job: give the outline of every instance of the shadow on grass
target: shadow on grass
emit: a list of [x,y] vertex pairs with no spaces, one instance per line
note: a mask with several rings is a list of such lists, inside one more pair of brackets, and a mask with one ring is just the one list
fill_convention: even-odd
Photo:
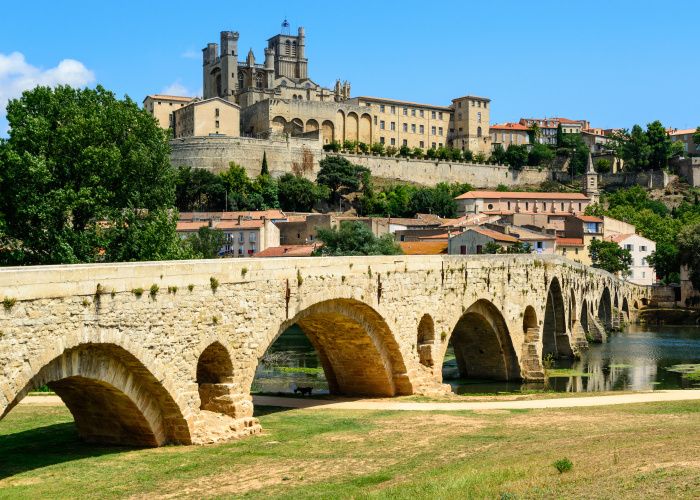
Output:
[[140,448],[122,446],[93,444],[82,441],[78,434],[74,422],[50,425],[10,434],[0,435],[0,480],[14,475],[36,469],[66,462],[105,455],[127,452]]
[[254,417],[258,418],[262,416],[265,416],[281,412],[286,412],[291,411],[297,409],[292,407],[266,406],[262,405],[254,405]]

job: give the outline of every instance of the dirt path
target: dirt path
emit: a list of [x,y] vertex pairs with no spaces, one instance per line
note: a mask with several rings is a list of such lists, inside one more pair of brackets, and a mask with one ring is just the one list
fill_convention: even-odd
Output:
[[[263,406],[274,406],[291,408],[349,410],[399,410],[422,411],[514,409],[532,409],[599,406],[621,404],[690,400],[700,400],[700,390],[670,390],[605,396],[596,396],[576,398],[534,400],[520,401],[458,402],[450,403],[428,402],[408,402],[365,399],[360,399],[340,402],[323,400],[262,396],[253,396],[253,404]],[[61,399],[57,396],[31,396],[23,399],[20,404],[53,405],[62,404]]]

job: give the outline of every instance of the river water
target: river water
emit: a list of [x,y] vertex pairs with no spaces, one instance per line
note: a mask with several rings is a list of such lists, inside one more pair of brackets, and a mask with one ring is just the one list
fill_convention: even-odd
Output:
[[[519,382],[497,382],[460,379],[451,345],[447,350],[443,367],[444,382],[450,384],[456,394],[489,394],[543,389],[564,392],[604,391],[700,388],[700,380],[693,380],[678,372],[667,369],[679,365],[700,364],[700,326],[629,325],[624,331],[611,334],[606,344],[592,344],[588,350],[583,352],[580,360],[556,360],[553,373],[558,376],[550,376],[548,384],[526,384]],[[291,392],[297,387],[312,387],[315,393],[328,393],[328,386],[315,351],[303,332],[295,325],[282,334],[268,352],[287,352],[288,359],[273,366],[261,363],[257,369],[253,389],[262,392]]]

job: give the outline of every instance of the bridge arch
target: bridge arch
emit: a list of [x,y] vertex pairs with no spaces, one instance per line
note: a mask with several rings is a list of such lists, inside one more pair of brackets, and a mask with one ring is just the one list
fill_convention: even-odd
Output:
[[604,327],[608,329],[612,328],[612,303],[613,305],[611,294],[609,288],[606,286],[603,291],[598,306],[598,317],[601,323]]
[[528,331],[532,329],[537,329],[537,316],[535,310],[532,306],[527,306],[523,315],[523,332],[527,339],[528,336]]
[[588,320],[589,310],[589,305],[588,301],[584,297],[582,304],[580,312],[580,323],[584,333],[588,334],[589,332]]
[[548,292],[543,326],[542,339],[542,354],[543,358],[551,354],[555,357],[564,356],[572,356],[572,351],[567,333],[565,306],[562,292],[558,278],[554,277],[551,282]]
[[291,319],[284,321],[263,349],[258,352],[258,360],[281,334],[289,327],[296,323],[310,340],[318,355],[332,394],[382,396],[392,396],[402,394],[411,394],[413,390],[407,375],[407,370],[398,344],[390,328],[379,313],[365,303],[352,299],[332,299],[316,303],[302,310]]
[[4,417],[29,391],[46,385],[60,397],[73,415],[79,435],[86,441],[113,444],[145,446],[158,446],[168,443],[191,444],[192,440],[186,409],[179,406],[167,390],[168,380],[159,370],[153,371],[132,353],[139,351],[111,343],[83,343],[67,349],[41,366],[16,394],[0,417]]
[[627,297],[624,297],[622,303],[622,311],[624,314],[625,321],[629,321],[630,317],[630,312],[629,303]]
[[501,381],[522,379],[518,360],[506,322],[497,307],[485,299],[480,299],[474,303],[460,316],[453,329],[450,338],[454,351],[460,377],[465,378],[492,379]]

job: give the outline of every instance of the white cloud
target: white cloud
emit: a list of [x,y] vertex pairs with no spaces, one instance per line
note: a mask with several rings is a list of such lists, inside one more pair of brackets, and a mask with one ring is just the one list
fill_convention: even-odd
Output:
[[7,102],[11,99],[20,97],[23,91],[32,89],[38,85],[47,86],[55,86],[61,84],[66,84],[75,87],[81,87],[95,82],[95,75],[93,71],[87,69],[81,62],[71,59],[63,59],[56,67],[45,70],[27,63],[23,54],[16,52],[7,55],[0,53],[0,98],[1,114],[4,115]]
[[177,78],[171,85],[164,87],[161,93],[165,95],[182,96],[191,96],[193,95],[189,88],[181,83],[182,78]]
[[201,57],[201,53],[199,53],[196,51],[191,49],[187,49],[181,56],[181,57],[186,58],[197,58]]

